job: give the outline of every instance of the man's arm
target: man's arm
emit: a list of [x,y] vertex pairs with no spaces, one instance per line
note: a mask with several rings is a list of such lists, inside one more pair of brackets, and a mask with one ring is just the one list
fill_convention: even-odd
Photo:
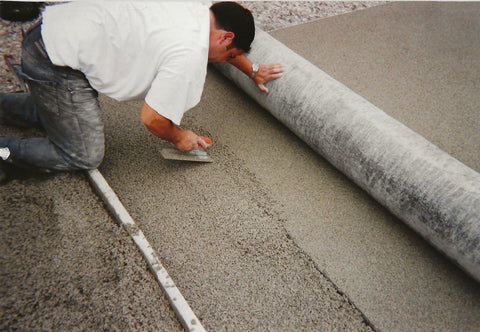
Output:
[[201,147],[207,148],[211,146],[211,140],[208,138],[199,136],[191,131],[182,129],[177,126],[170,120],[160,115],[146,103],[144,103],[141,112],[141,119],[149,131],[156,136],[171,142],[178,148],[183,151],[189,151],[197,149]]
[[[260,64],[258,72],[255,75],[253,79],[259,89],[263,92],[268,93],[268,89],[266,88],[264,84],[271,80],[276,79],[281,77],[284,70],[284,65],[278,63],[273,64]],[[250,77],[252,73],[252,62],[248,59],[246,55],[243,54],[227,61],[236,67]]]

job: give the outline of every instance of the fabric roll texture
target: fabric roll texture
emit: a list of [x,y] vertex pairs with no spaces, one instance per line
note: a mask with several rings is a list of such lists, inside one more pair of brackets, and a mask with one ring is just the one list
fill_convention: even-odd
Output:
[[286,67],[283,77],[268,84],[269,94],[262,93],[248,77],[229,64],[216,64],[216,68],[236,84],[323,157],[399,218],[480,282],[480,174],[451,156],[339,82],[265,32],[257,28],[256,35],[249,58],[256,63],[283,63]]

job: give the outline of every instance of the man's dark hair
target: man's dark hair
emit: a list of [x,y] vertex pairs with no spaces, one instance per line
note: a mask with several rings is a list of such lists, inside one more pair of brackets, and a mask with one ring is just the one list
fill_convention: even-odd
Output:
[[232,46],[242,50],[247,53],[250,51],[251,45],[255,35],[255,28],[253,16],[249,10],[234,2],[220,2],[212,5],[210,8],[214,15],[218,26],[216,27],[226,31],[233,32],[235,36],[233,41]]

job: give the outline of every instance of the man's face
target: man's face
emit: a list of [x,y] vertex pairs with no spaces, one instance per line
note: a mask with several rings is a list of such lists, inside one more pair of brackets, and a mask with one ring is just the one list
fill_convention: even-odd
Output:
[[223,63],[238,56],[243,54],[244,52],[241,50],[234,47],[228,47],[230,48],[222,47],[214,47],[212,51],[212,48],[209,53],[208,60],[210,62],[218,62]]
[[216,30],[210,33],[210,38],[208,60],[210,62],[219,62],[223,63],[238,56],[244,54],[243,50],[241,50],[232,46],[234,35],[232,32],[228,32],[223,30]]

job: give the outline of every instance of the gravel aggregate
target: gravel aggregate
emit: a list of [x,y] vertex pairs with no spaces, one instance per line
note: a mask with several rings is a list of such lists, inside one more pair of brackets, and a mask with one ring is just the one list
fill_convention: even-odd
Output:
[[385,1],[356,1],[352,2],[334,1],[245,1],[240,3],[251,10],[255,18],[256,24],[262,29],[266,31],[271,31],[324,18],[367,8],[385,3]]

